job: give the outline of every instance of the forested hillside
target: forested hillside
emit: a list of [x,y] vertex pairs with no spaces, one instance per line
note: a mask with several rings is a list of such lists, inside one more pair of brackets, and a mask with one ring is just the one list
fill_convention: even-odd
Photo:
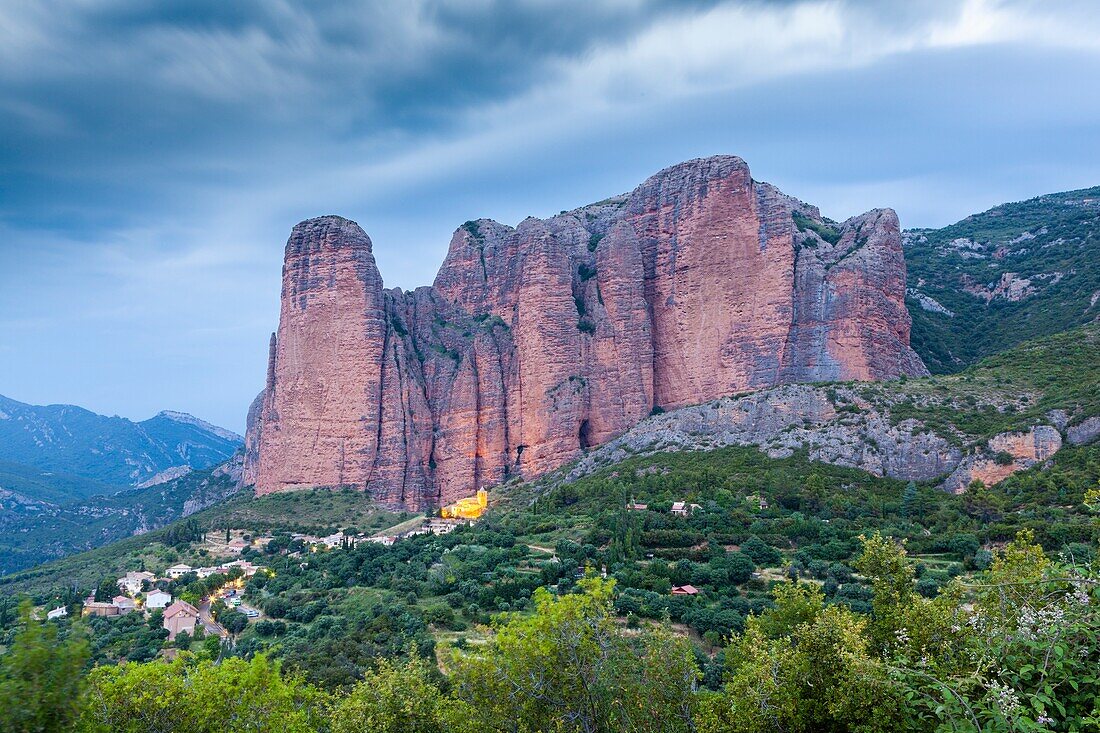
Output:
[[953,372],[1022,341],[1063,331],[1100,318],[1100,187],[1041,196],[1022,202],[1004,204],[938,230],[907,230],[904,239],[909,291],[906,303],[913,318],[911,344],[933,373]]

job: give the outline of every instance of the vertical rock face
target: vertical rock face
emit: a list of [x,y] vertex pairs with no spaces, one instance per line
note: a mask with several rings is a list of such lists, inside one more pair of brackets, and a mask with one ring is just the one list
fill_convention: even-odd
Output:
[[355,223],[331,216],[298,224],[287,245],[279,330],[272,347],[268,383],[250,414],[246,474],[260,493],[305,486],[357,486],[395,507],[424,508],[453,500],[517,474],[530,477],[553,469],[620,434],[658,408],[672,408],[781,383],[848,379],[871,380],[926,373],[908,343],[910,321],[904,306],[905,276],[897,217],[881,209],[834,226],[811,207],[753,180],[741,159],[726,156],[691,161],[657,173],[632,193],[544,220],[528,219],[513,228],[487,220],[469,221],[457,230],[434,285],[409,292],[383,290],[368,238]]

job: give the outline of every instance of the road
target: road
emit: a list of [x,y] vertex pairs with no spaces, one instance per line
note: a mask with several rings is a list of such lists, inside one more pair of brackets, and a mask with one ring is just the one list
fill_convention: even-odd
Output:
[[213,634],[223,638],[228,636],[228,632],[215,621],[210,613],[210,602],[208,598],[202,600],[198,608],[201,621],[207,634]]

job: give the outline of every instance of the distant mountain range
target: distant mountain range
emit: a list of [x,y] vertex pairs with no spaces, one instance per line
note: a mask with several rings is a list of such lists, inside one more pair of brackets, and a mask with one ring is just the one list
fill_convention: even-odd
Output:
[[0,574],[94,547],[161,526],[217,502],[238,489],[240,461],[230,461],[242,443],[242,437],[182,412],[165,411],[140,423],[119,417],[107,417],[73,405],[34,406],[0,396]]
[[984,357],[1034,338],[1062,331],[1100,319],[1100,187],[1044,195],[1022,202],[1004,204],[940,229],[917,229],[905,231],[903,240],[908,276],[907,305],[912,317],[911,344],[932,373],[956,372]]
[[114,493],[125,488],[146,485],[156,477],[171,478],[193,469],[204,469],[224,462],[236,452],[243,442],[240,436],[184,413],[166,411],[139,423],[120,417],[109,417],[72,405],[34,406],[0,396],[0,487],[34,500],[56,503],[81,500],[94,495]]

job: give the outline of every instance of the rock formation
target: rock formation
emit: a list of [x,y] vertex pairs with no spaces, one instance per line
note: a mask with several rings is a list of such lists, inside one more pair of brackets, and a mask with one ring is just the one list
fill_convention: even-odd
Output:
[[954,493],[962,493],[976,480],[987,486],[995,485],[1015,472],[1028,468],[1053,456],[1062,446],[1062,438],[1057,428],[1049,425],[1036,425],[1026,432],[998,434],[989,440],[984,450],[967,457],[948,477],[944,485],[945,489]]
[[816,209],[752,179],[743,160],[727,156],[690,161],[659,172],[631,193],[544,220],[529,218],[513,228],[488,220],[467,221],[452,237],[449,251],[433,285],[409,292],[383,289],[367,235],[354,223],[332,215],[298,224],[287,243],[279,330],[272,344],[267,384],[250,413],[245,474],[260,493],[307,486],[355,486],[385,503],[412,508],[434,507],[516,475],[530,477],[554,469],[621,434],[653,412],[785,383],[832,380],[876,380],[927,373],[909,344],[910,319],[904,305],[905,275],[897,217],[892,210],[876,210],[837,225],[823,219]]

